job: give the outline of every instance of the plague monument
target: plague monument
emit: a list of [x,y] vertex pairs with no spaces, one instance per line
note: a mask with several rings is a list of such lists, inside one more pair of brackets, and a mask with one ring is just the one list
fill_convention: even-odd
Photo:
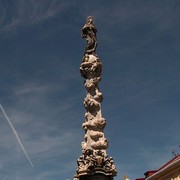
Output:
[[84,100],[84,106],[86,111],[85,116],[85,120],[82,126],[85,132],[84,138],[84,142],[81,143],[82,149],[82,154],[77,161],[77,168],[76,173],[73,180],[113,180],[113,177],[117,175],[117,171],[114,163],[113,158],[108,156],[106,150],[108,147],[108,141],[104,134],[104,129],[106,125],[106,121],[103,117],[101,111],[101,103],[103,100],[103,96],[99,89],[98,84],[101,80],[102,64],[96,53],[97,44],[97,40],[96,36],[97,30],[95,27],[92,17],[88,17],[86,22],[82,30],[82,38],[86,39],[87,43],[84,55],[82,62],[80,66],[80,72],[83,78],[85,79],[84,84],[86,91],[86,96]]

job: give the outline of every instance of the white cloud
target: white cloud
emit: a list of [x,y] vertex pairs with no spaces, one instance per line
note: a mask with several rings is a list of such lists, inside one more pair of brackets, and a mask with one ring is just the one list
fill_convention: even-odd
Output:
[[67,1],[62,1],[60,2],[56,0],[50,0],[52,1],[44,0],[31,0],[27,1],[21,0],[14,0],[10,5],[8,2],[0,4],[1,6],[0,8],[2,12],[1,17],[0,25],[1,29],[1,31],[11,30],[18,27],[19,26],[24,25],[28,25],[41,22],[42,21],[46,19],[50,18],[54,16],[59,12],[60,12],[64,11],[66,7],[69,3],[65,2]]

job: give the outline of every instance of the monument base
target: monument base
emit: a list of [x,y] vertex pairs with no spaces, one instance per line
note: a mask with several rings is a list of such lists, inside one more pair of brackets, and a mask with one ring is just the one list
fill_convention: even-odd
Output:
[[81,180],[113,180],[113,177],[111,176],[106,176],[102,174],[96,174],[92,175],[88,175],[82,176],[78,179]]
[[77,160],[78,167],[76,171],[76,175],[74,176],[74,180],[113,180],[113,177],[117,175],[116,166],[115,168],[114,162],[112,157],[108,157],[108,155],[103,153],[103,151],[101,150],[97,151],[89,149],[85,151],[84,151],[82,156]]

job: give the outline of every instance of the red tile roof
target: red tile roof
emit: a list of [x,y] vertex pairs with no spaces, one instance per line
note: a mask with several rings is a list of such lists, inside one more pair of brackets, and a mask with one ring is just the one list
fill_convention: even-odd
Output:
[[165,169],[174,164],[175,163],[180,161],[180,155],[176,155],[175,157],[162,166],[158,169],[156,170],[147,171],[144,175],[145,175],[145,178],[138,178],[135,180],[145,180],[151,178],[151,176],[155,175],[156,174],[157,174],[164,169]]
[[145,179],[148,179],[146,180],[151,179],[151,177],[155,176],[160,173],[164,171],[166,169],[174,165],[175,165],[175,164],[180,162],[180,155],[176,155],[176,156],[161,167],[157,170],[158,171],[154,173]]
[[168,162],[158,169],[159,172],[162,168],[163,169],[173,163],[178,160],[180,160],[180,155],[178,155],[176,156]]

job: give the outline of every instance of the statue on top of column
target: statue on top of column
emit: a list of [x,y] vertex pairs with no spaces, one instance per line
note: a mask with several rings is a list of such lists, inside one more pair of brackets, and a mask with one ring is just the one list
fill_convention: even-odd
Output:
[[87,19],[87,20],[83,28],[82,29],[82,38],[85,38],[87,42],[86,48],[85,50],[85,54],[94,54],[95,56],[95,52],[97,47],[97,36],[96,38],[97,29],[95,28],[92,16],[89,16]]

